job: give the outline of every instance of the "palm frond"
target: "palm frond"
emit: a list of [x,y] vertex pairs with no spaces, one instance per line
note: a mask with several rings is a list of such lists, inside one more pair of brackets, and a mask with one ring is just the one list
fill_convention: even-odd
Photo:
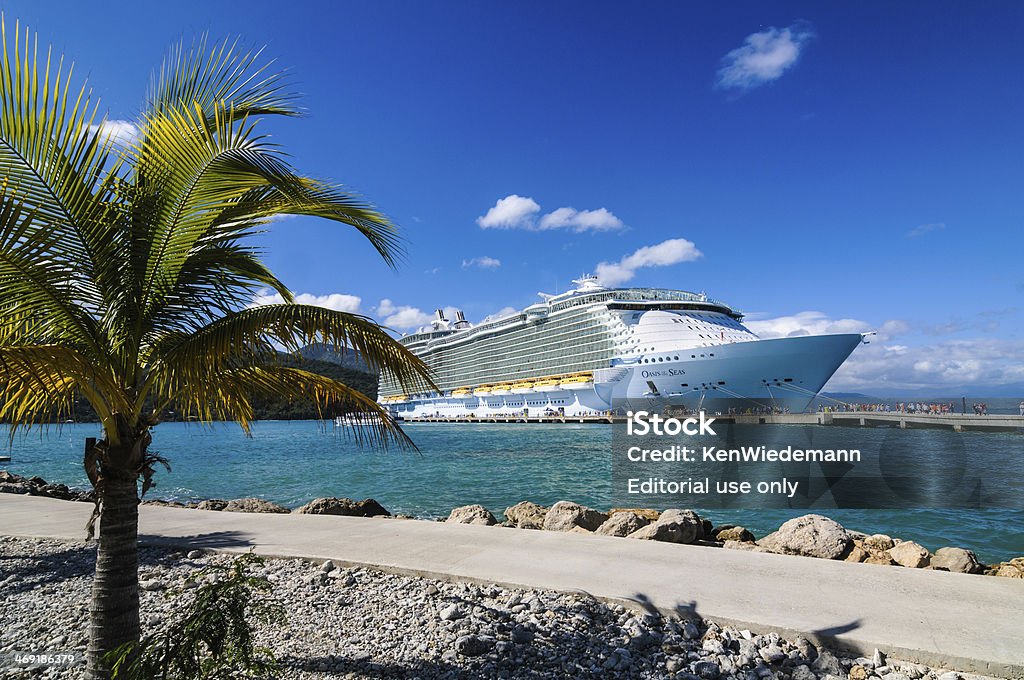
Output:
[[352,349],[358,352],[371,368],[393,378],[409,392],[436,388],[429,370],[421,360],[367,317],[316,306],[291,303],[260,306],[228,314],[192,334],[169,338],[155,343],[150,351],[159,368],[181,376],[181,381],[190,382],[193,371],[214,371],[228,367],[246,352],[265,355],[273,353],[279,347],[294,353],[305,346],[317,343],[324,344],[337,350]]
[[208,382],[191,386],[177,397],[179,408],[186,417],[193,416],[203,421],[235,419],[248,434],[253,416],[252,399],[257,396],[266,396],[312,400],[322,419],[329,411],[356,414],[349,430],[359,441],[385,448],[394,444],[408,448],[416,448],[387,410],[365,395],[336,380],[297,368],[268,365],[243,367],[220,372]]
[[283,71],[269,71],[274,62],[270,60],[260,65],[262,50],[242,51],[237,41],[224,41],[218,46],[209,47],[208,38],[204,36],[187,48],[183,41],[174,47],[162,65],[150,88],[149,107],[154,113],[163,114],[197,105],[207,118],[212,118],[217,107],[225,104],[240,115],[298,115],[299,111],[295,106],[296,96],[288,90]]
[[73,68],[65,68],[62,57],[55,64],[50,50],[40,56],[37,39],[16,23],[13,44],[9,42],[5,22],[0,19],[0,41],[3,53],[0,63],[0,176],[4,193],[15,192],[22,207],[38,224],[59,237],[55,247],[81,268],[89,267],[96,259],[90,255],[105,244],[103,230],[110,222],[102,218],[105,207],[99,198],[107,194],[117,175],[118,163],[111,156],[112,143],[94,123],[98,104],[93,102],[85,84],[76,90],[72,85]]
[[115,414],[130,412],[131,406],[116,379],[106,367],[97,364],[73,349],[57,345],[35,345],[31,346],[0,346],[0,416],[9,419],[13,430],[22,425],[40,424],[52,417],[53,409],[65,403],[75,390],[80,391],[95,408],[110,435],[113,429],[109,427]]

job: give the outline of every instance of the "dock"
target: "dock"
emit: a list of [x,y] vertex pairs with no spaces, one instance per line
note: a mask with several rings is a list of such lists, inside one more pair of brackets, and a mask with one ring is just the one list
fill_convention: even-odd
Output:
[[[786,414],[714,414],[715,422],[727,424],[758,425],[811,425],[865,427],[894,427],[902,429],[950,429],[954,431],[1018,432],[1024,434],[1024,416],[1005,415],[945,414],[919,414],[892,412],[848,411]],[[442,416],[404,419],[408,423],[489,423],[522,424],[605,424],[623,423],[627,420],[623,415],[601,415],[579,416],[524,416],[452,417]]]

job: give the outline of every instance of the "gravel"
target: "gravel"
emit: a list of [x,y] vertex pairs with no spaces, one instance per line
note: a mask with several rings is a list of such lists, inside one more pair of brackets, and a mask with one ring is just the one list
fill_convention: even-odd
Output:
[[[689,680],[831,680],[850,676],[872,678],[942,680],[971,680],[980,677],[937,670],[875,655],[873,660],[839,658],[801,638],[786,640],[775,634],[760,635],[705,621],[689,621],[600,602],[585,595],[447,582],[296,560],[267,560],[262,573],[275,584],[274,593],[287,610],[289,622],[277,629],[260,629],[257,642],[274,649],[285,679],[344,678],[677,678]],[[89,589],[95,558],[95,547],[82,542],[0,537],[0,655],[33,651],[75,651],[81,657],[86,645]],[[211,564],[230,564],[231,556],[205,552],[142,547],[140,555],[141,617],[146,632],[167,623],[189,594],[173,594],[195,570]],[[13,672],[0,669],[0,678],[80,678],[82,666]]]

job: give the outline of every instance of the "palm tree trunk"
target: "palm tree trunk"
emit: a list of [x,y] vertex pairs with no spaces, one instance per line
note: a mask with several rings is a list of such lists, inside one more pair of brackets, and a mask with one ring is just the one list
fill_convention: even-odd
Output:
[[100,490],[101,499],[96,567],[90,609],[90,631],[87,655],[87,677],[91,680],[107,680],[110,671],[102,659],[105,654],[126,642],[138,640],[140,632],[139,619],[138,556],[138,509],[137,474],[105,475]]

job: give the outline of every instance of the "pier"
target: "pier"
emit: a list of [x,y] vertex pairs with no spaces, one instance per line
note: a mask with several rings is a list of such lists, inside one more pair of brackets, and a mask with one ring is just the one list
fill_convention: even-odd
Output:
[[[1017,432],[1024,433],[1024,416],[1003,415],[945,414],[918,414],[891,412],[847,411],[786,414],[714,414],[715,422],[729,424],[758,425],[764,424],[869,427],[896,427],[902,429],[921,429],[926,428],[949,429],[956,431]],[[625,423],[625,417],[618,415],[602,415],[568,416],[555,415],[551,416],[522,416],[450,417],[442,416],[404,419],[409,423],[475,423],[536,424],[602,424]]]

